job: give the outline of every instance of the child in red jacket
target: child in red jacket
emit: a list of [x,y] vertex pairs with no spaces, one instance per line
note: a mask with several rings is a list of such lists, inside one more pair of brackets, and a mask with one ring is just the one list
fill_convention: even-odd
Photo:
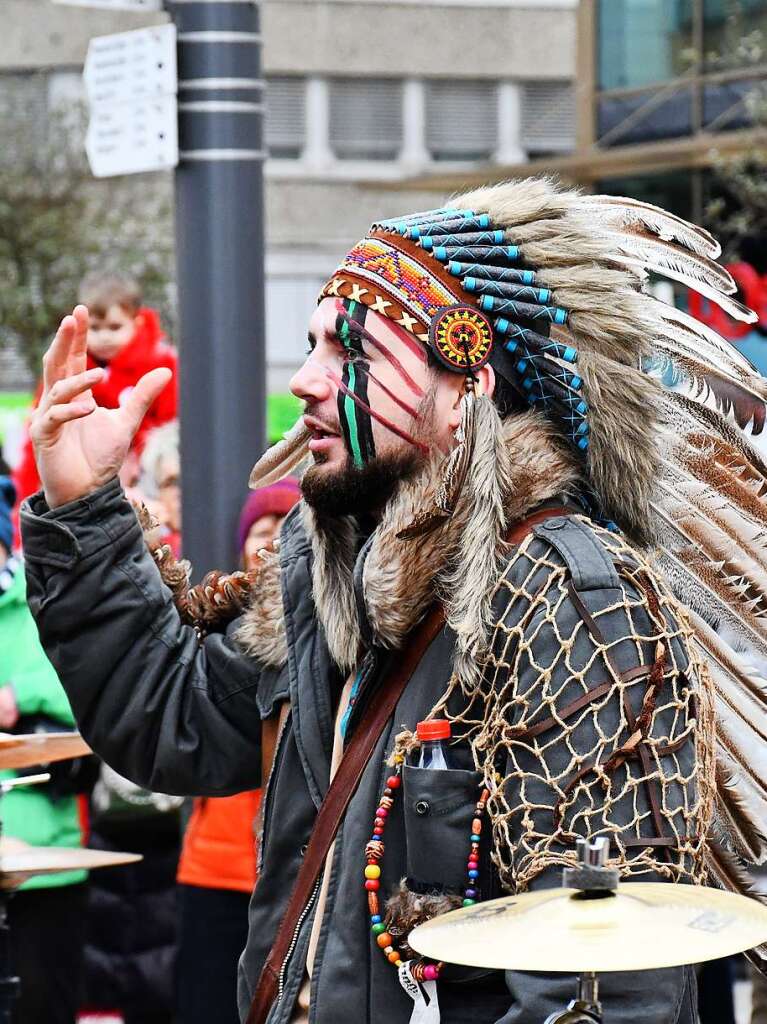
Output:
[[[134,386],[145,373],[157,367],[169,367],[173,372],[173,377],[147,413],[135,438],[128,459],[137,474],[138,460],[148,431],[177,417],[177,356],[175,350],[165,342],[157,314],[154,310],[141,306],[140,290],[134,280],[116,275],[92,274],[83,279],[78,292],[78,300],[88,306],[90,314],[90,329],[88,335],[88,369],[98,366],[106,368],[105,376],[92,390],[95,401],[101,407],[116,408],[123,403]],[[19,502],[39,489],[40,482],[35,465],[31,441],[27,437],[19,464],[13,474]],[[36,405],[42,388],[39,384],[35,401]],[[133,483],[132,479],[124,479],[125,484]]]

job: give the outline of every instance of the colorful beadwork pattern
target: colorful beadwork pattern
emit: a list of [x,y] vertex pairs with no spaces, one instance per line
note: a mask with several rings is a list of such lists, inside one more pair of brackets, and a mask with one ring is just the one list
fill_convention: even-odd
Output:
[[440,308],[455,304],[456,296],[419,262],[380,237],[366,237],[349,252],[331,280],[322,291],[321,297],[331,296],[346,297],[363,303],[374,311],[391,318],[392,308],[397,312],[393,299],[402,307],[401,315],[393,318],[395,322],[424,342],[428,341],[428,327],[433,317]]

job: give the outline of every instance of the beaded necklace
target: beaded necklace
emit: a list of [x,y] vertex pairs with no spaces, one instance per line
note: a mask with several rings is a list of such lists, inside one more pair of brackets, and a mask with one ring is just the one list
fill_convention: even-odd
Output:
[[[396,753],[393,757],[394,773],[388,777],[375,814],[372,837],[365,848],[366,864],[364,874],[371,925],[371,930],[377,944],[388,961],[397,969],[404,965],[399,951],[395,947],[395,938],[388,932],[382,917],[379,898],[381,867],[385,850],[383,838],[387,819],[394,802],[394,795],[401,786],[404,755]],[[471,824],[471,842],[467,865],[468,882],[464,889],[463,907],[473,906],[479,898],[479,855],[483,813],[490,795],[488,789],[483,789],[475,808],[475,815]],[[416,981],[437,981],[444,962],[428,963],[420,960],[411,965],[411,972]]]

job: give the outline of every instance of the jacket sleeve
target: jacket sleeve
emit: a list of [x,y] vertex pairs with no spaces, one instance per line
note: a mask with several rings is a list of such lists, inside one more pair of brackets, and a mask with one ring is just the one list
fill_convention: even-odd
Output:
[[[649,573],[637,562],[630,566],[628,548],[620,565],[628,567],[626,576],[586,526],[557,519],[551,539],[530,543],[523,602],[512,598],[499,611],[508,679],[503,726],[499,726],[496,754],[505,769],[502,830],[510,845],[500,851],[509,887],[538,889],[561,886],[562,868],[573,854],[573,835],[608,837],[611,862],[620,864],[624,881],[694,881],[696,869],[688,840],[699,824],[700,804],[696,773],[697,707],[686,646],[672,605]],[[600,975],[604,1019],[623,1024],[693,1024],[695,981],[689,967]],[[499,1024],[534,1024],[565,1008],[576,992],[575,976],[509,971],[505,976],[513,1001]]]
[[104,760],[135,783],[160,792],[194,795],[227,795],[260,785],[260,715],[257,700],[258,688],[278,670],[266,669],[240,651],[232,639],[235,623],[226,634],[211,635],[201,643],[192,627],[184,626],[146,546],[136,517],[116,479],[84,498],[51,511],[39,494],[23,505],[22,516],[29,604],[38,626],[41,641],[65,688],[83,736]]

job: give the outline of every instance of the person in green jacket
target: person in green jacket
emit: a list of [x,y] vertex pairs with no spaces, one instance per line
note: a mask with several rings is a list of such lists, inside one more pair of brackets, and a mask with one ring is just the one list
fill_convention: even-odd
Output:
[[[14,1024],[75,1024],[84,937],[86,876],[85,870],[31,877],[9,901],[9,919],[13,970],[21,979],[21,994],[14,1007]],[[28,732],[43,722],[50,728],[70,729],[75,725],[69,703],[54,670],[39,643],[37,629],[27,606],[25,578],[21,562],[11,554],[12,537],[11,516],[15,495],[10,477],[0,475],[0,731]],[[1,834],[37,846],[79,847],[84,843],[76,795],[58,795],[50,784],[15,787],[0,800]],[[12,771],[1,771],[0,779],[17,775]]]

